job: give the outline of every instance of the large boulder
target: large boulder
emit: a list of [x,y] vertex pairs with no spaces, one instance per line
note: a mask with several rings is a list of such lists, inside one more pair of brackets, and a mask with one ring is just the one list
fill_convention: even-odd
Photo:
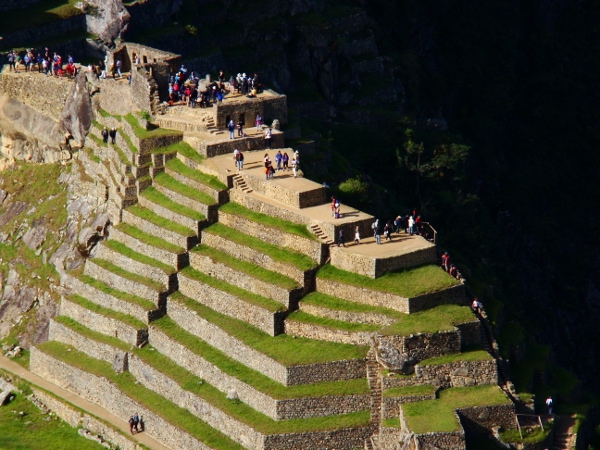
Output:
[[81,70],[76,77],[74,84],[68,96],[60,118],[60,125],[73,139],[71,146],[79,148],[83,146],[87,132],[91,126],[94,115],[92,108],[91,98],[86,86],[87,82],[86,70]]
[[105,41],[111,43],[123,33],[127,28],[130,18],[130,14],[124,6],[122,0],[88,0],[79,4],[81,8],[86,14],[86,23],[88,32],[99,37]]

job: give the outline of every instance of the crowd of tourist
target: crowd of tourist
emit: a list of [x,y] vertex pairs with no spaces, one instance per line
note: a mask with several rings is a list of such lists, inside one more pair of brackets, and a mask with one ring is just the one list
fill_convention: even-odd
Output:
[[74,78],[77,72],[77,68],[71,55],[67,56],[66,60],[56,52],[52,52],[46,47],[42,50],[37,50],[32,48],[21,51],[11,50],[6,54],[7,62],[9,66],[9,71],[13,71],[17,73],[21,71],[26,72],[35,72],[42,73],[47,76],[54,76],[58,78]]

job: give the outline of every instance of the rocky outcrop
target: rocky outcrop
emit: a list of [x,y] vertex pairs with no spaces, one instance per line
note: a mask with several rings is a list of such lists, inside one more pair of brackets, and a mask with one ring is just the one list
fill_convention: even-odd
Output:
[[86,19],[87,31],[99,37],[107,42],[112,42],[122,34],[127,28],[130,18],[130,14],[124,6],[122,0],[88,0],[80,4],[81,9],[86,13]]
[[86,87],[87,77],[85,71],[80,71],[76,78],[61,115],[60,122],[59,122],[61,129],[65,130],[73,139],[70,145],[79,148],[83,146],[87,132],[91,125],[93,117],[92,105],[90,95]]

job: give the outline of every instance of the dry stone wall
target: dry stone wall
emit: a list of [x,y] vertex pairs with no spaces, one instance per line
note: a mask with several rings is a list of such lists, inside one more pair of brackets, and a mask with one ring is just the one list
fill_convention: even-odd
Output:
[[185,236],[180,234],[155,225],[133,214],[126,210],[122,211],[123,222],[130,224],[150,234],[153,234],[169,242],[187,249],[192,247],[198,243],[198,236],[194,235]]
[[259,280],[243,273],[230,268],[224,264],[213,261],[210,257],[199,254],[194,252],[190,252],[190,263],[193,268],[207,275],[254,293],[274,300],[289,308],[290,304],[297,304],[303,292],[302,288],[297,288],[292,290],[288,290],[265,281]]
[[254,120],[257,114],[261,114],[265,121],[276,119],[282,124],[287,124],[287,96],[278,94],[273,91],[268,90],[265,95],[253,98],[244,98],[243,100],[231,99],[226,98],[224,102],[215,105],[215,122],[217,127],[225,130],[228,117],[236,122],[241,119],[245,122],[245,127],[250,127],[254,125]]
[[357,427],[337,430],[316,432],[311,432],[292,434],[281,434],[268,436],[265,441],[265,449],[270,450],[295,450],[318,449],[352,450],[364,447],[364,442],[373,432],[372,428],[368,427]]
[[[385,258],[376,258],[351,252],[347,252],[340,248],[335,247],[331,248],[331,264],[341,269],[374,278],[379,277],[388,272],[399,269],[414,267],[425,264],[437,263],[437,252],[435,246],[432,246],[401,255]],[[345,236],[351,236],[354,234],[349,233]]]
[[285,332],[290,335],[300,337],[325,341],[364,346],[368,346],[373,342],[376,332],[355,332],[344,330],[329,328],[317,325],[290,320],[285,321]]
[[[108,362],[118,373],[128,369],[127,368],[128,353],[124,351],[111,346],[88,338],[75,332],[69,328],[51,319],[49,327],[49,333],[48,340],[58,341],[71,346],[85,353],[93,358]],[[118,362],[118,365],[113,364]]]
[[[124,115],[136,109],[134,107],[133,95],[131,87],[126,81],[112,79],[112,78],[100,79],[100,90],[101,94],[98,98],[99,106],[104,110],[113,115]],[[126,122],[122,120],[121,125]]]
[[180,429],[129,397],[105,379],[83,371],[60,361],[32,347],[30,358],[30,370],[40,376],[80,396],[105,408],[125,421],[131,416],[132,410],[144,417],[145,427],[145,432],[152,436],[167,446],[174,448],[183,448],[191,450],[210,450],[210,448]]
[[283,331],[283,321],[284,317],[282,312],[272,312],[262,307],[246,301],[241,298],[208,285],[179,274],[179,291],[184,295],[195,300],[204,305],[218,312],[253,325],[264,332],[272,336],[279,334]]
[[70,301],[62,296],[60,308],[60,314],[69,317],[90,329],[106,335],[115,337],[128,344],[135,346],[147,341],[147,329],[136,329],[122,322],[93,312],[77,304]]
[[309,384],[321,382],[362,378],[366,376],[366,365],[364,359],[345,360],[314,364],[286,367],[229,335],[221,329],[200,317],[194,312],[175,301],[170,301],[169,306],[169,316],[180,326],[190,333],[202,339],[212,346],[220,350],[230,357],[274,380],[286,386],[301,384]]
[[276,182],[270,181],[270,182],[258,177],[252,176],[245,176],[243,172],[240,173],[246,182],[249,188],[262,195],[268,198],[273,198],[284,204],[289,205],[295,208],[304,208],[326,204],[326,193],[325,188],[314,183],[314,189],[308,190],[298,191],[294,189],[288,189]]
[[219,211],[219,222],[225,225],[262,240],[266,242],[276,242],[278,246],[284,247],[306,255],[320,264],[323,264],[328,254],[328,247],[320,242],[285,232],[239,216]]
[[104,442],[108,442],[119,449],[126,450],[143,450],[143,447],[113,428],[108,426],[102,421],[86,413],[83,413],[64,401],[53,396],[45,391],[33,388],[33,393],[44,405],[72,427],[76,428],[80,426],[84,429],[96,436],[101,437]]
[[368,312],[357,313],[348,311],[330,309],[316,305],[308,304],[301,302],[299,303],[300,310],[309,314],[341,321],[355,323],[371,324],[385,326],[390,325],[398,320],[385,315]]
[[381,411],[382,419],[386,419],[398,417],[400,405],[407,403],[409,403],[426,400],[431,400],[435,399],[435,394],[432,390],[432,394],[410,395],[403,396],[397,397],[383,397],[382,402]]
[[392,336],[384,336],[378,335],[376,340],[383,341],[388,341],[389,345],[395,347],[406,359],[418,362],[427,359],[453,353],[459,353],[461,349],[461,336],[458,330],[442,331],[435,333],[420,333],[415,335],[403,336],[396,335]]
[[294,211],[278,207],[275,205],[268,204],[257,199],[246,195],[241,191],[237,189],[230,189],[230,201],[241,205],[253,211],[259,212],[273,217],[278,218],[296,223],[310,225],[310,220],[302,215],[294,213]]
[[[494,427],[500,426],[505,430],[516,429],[515,413],[516,415],[516,407],[512,402],[511,404],[486,406],[475,406],[467,408],[460,408],[458,411],[461,423],[467,431],[479,432],[481,427],[488,430]],[[472,426],[475,424],[479,426]]]

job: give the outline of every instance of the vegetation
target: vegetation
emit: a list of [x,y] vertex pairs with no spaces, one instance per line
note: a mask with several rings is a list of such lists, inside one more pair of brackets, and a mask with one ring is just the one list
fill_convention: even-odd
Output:
[[104,293],[112,296],[123,301],[137,305],[147,310],[152,310],[156,308],[156,305],[152,302],[146,299],[127,293],[115,289],[94,278],[87,275],[82,274],[78,276],[79,280]]
[[469,307],[453,305],[440,305],[440,306],[416,313],[407,315],[400,320],[389,326],[380,330],[380,334],[406,336],[419,333],[434,333],[451,330],[455,329],[456,324],[474,321],[476,320]]
[[78,15],[82,15],[82,11],[74,7],[78,0],[43,0],[27,8],[27,14],[23,14],[22,10],[17,9],[3,12],[0,16],[0,30],[5,34],[24,28],[30,28],[37,27]]
[[341,344],[302,338],[297,338],[284,334],[273,337],[242,321],[234,319],[218,313],[176,292],[169,296],[169,300],[181,303],[205,320],[217,326],[233,337],[287,367],[295,365],[309,364],[350,359],[364,358],[369,348],[345,344]]
[[281,248],[251,236],[243,234],[236,230],[218,223],[216,223],[204,229],[203,233],[211,233],[219,236],[243,246],[248,247],[272,258],[277,261],[291,265],[300,270],[308,270],[316,266],[315,262],[307,256],[293,251]]
[[420,366],[434,366],[446,364],[459,361],[491,361],[492,359],[489,353],[483,350],[473,350],[454,354],[448,354],[436,357],[421,361],[419,363]]
[[457,281],[435,265],[429,265],[387,273],[379,278],[375,279],[342,270],[330,265],[325,265],[317,272],[317,277],[328,280],[381,292],[385,292],[401,296],[406,298],[410,298],[425,294],[442,290],[457,285]]
[[114,240],[108,240],[101,243],[111,250],[137,262],[160,269],[167,275],[171,275],[177,272],[175,268],[167,264],[145,255],[134,251],[121,242]]
[[168,209],[173,212],[201,222],[207,218],[201,213],[191,208],[182,205],[171,200],[161,193],[154,187],[150,186],[143,191],[141,195],[143,196],[152,202]]
[[106,260],[103,260],[98,258],[94,258],[94,262],[95,264],[112,273],[126,279],[143,285],[157,292],[157,293],[166,290],[164,283],[157,282],[151,279],[129,272],[114,264]]
[[350,332],[377,332],[381,326],[369,324],[356,323],[332,319],[318,316],[314,316],[301,311],[295,311],[288,316],[286,320],[289,321],[294,321],[323,327],[335,330],[342,330]]
[[[192,169],[178,159],[174,158],[166,162],[167,168],[171,169],[193,180],[219,191],[227,189],[227,186],[215,177],[196,170]],[[179,152],[178,148],[182,146],[180,143],[177,143],[163,149],[166,151],[175,150]],[[189,144],[185,143],[184,144],[189,146]]]
[[70,301],[92,312],[105,317],[119,321],[138,330],[148,328],[145,324],[129,315],[121,313],[92,302],[76,294],[71,294],[66,298]]
[[407,315],[392,309],[380,307],[376,307],[369,305],[345,300],[318,292],[312,292],[303,297],[301,300],[302,304],[318,306],[322,308],[326,308],[331,310],[352,312],[355,313],[364,313],[379,314],[399,319],[403,318]]
[[158,185],[198,202],[211,206],[217,204],[217,202],[213,197],[203,192],[197,190],[179,182],[169,175],[165,173],[160,173],[154,177],[154,182]]
[[90,329],[82,325],[78,322],[66,316],[56,316],[53,320],[58,323],[87,338],[110,346],[123,351],[127,351],[131,350],[131,347],[122,341],[114,337],[103,334]]
[[437,399],[404,404],[402,406],[407,425],[411,432],[418,434],[433,432],[449,432],[458,430],[460,426],[453,412],[457,409],[476,406],[509,404],[510,402],[497,386],[486,385],[463,388],[451,388],[440,391]]
[[220,207],[220,210],[228,214],[239,216],[286,233],[292,234],[318,242],[318,238],[314,234],[310,232],[306,226],[274,217],[269,215],[253,211],[241,205],[232,202],[228,202]]
[[147,130],[140,125],[136,117],[131,113],[122,116],[125,120],[131,127],[136,136],[141,139],[145,139],[164,136],[181,136],[182,132],[176,130],[172,130],[161,128],[155,128],[151,130]]
[[184,236],[192,236],[194,235],[193,231],[186,227],[156,214],[153,212],[139,205],[134,205],[126,209],[136,216],[141,218],[157,226]]
[[154,235],[151,235],[140,230],[126,223],[120,223],[116,228],[127,235],[139,241],[160,249],[176,254],[182,254],[186,249],[170,243]]
[[412,386],[407,386],[387,389],[381,394],[385,397],[399,397],[415,395],[433,395],[436,389],[434,386],[428,385],[416,385]]

